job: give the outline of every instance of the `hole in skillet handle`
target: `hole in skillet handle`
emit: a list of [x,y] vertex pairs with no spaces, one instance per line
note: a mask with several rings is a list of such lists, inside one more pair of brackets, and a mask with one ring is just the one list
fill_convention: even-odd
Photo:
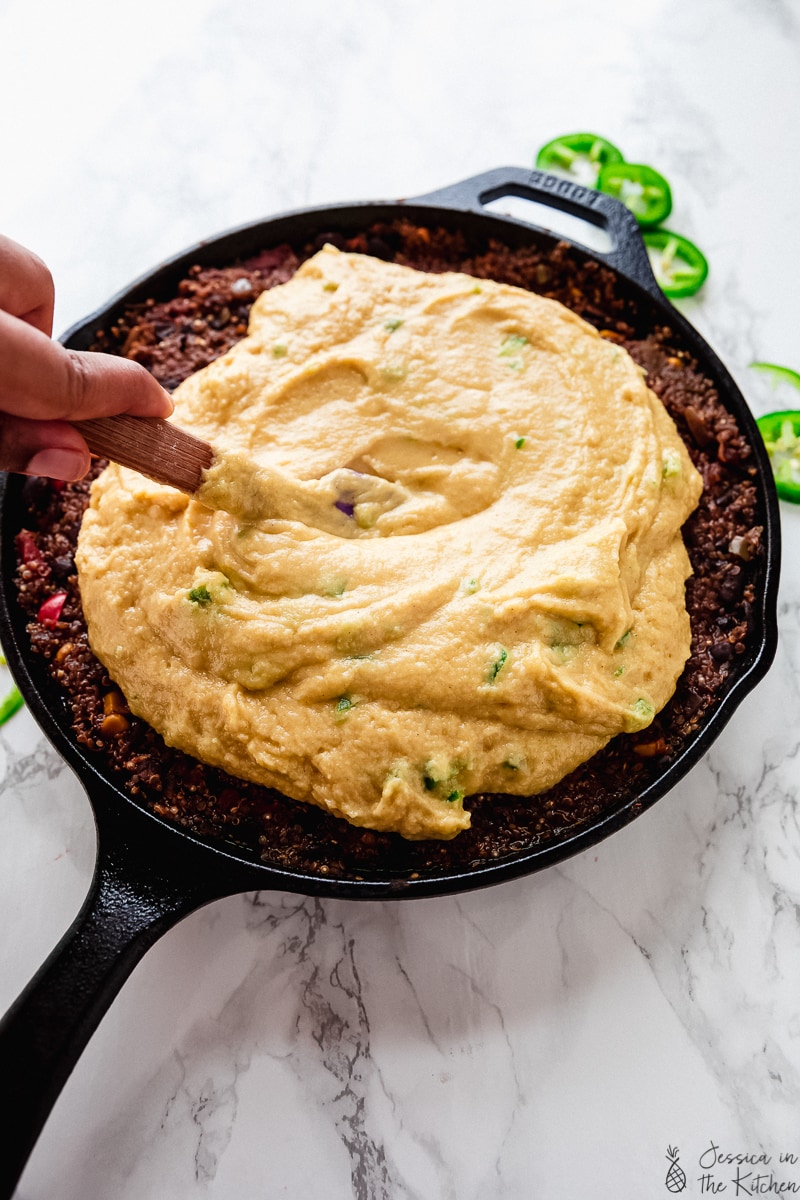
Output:
[[[563,237],[640,286],[662,304],[668,303],[655,278],[636,218],[622,203],[610,196],[566,179],[535,169],[500,167],[413,199],[415,203],[439,204],[449,208],[480,213],[495,211],[543,232]],[[541,224],[542,218],[548,220],[550,214],[559,214],[556,220]]]
[[604,257],[612,253],[615,247],[607,228],[595,225],[586,219],[549,206],[543,202],[521,197],[512,193],[489,201],[483,205],[485,211],[514,219],[584,247],[599,257]]

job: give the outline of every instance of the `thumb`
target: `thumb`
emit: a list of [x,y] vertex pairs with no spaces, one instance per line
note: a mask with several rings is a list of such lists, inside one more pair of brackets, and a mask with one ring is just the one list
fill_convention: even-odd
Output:
[[114,415],[125,412],[142,417],[166,417],[172,410],[172,402],[168,394],[140,364],[113,355],[68,350],[25,322],[0,311],[0,409],[15,416],[45,420],[52,419],[75,420]]
[[90,467],[90,456],[85,441],[74,427],[63,421],[37,421],[0,413],[0,469],[72,481],[82,478]]
[[67,380],[64,394],[68,397],[68,419],[77,420],[125,413],[142,417],[168,417],[173,409],[171,397],[148,371],[138,363],[115,355],[96,352],[64,350]]

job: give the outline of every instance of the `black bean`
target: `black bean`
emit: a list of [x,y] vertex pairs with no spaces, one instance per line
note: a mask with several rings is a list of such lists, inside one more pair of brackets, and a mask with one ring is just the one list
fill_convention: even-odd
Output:
[[59,580],[63,580],[67,578],[75,572],[75,564],[74,557],[70,554],[65,554],[54,558],[51,563],[54,576]]
[[27,507],[36,511],[41,511],[47,506],[51,493],[51,480],[37,476],[27,476],[22,488],[22,498]]

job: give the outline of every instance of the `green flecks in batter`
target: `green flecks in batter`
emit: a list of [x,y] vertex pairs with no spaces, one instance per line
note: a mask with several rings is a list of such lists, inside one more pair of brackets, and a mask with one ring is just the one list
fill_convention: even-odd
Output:
[[408,371],[407,364],[400,360],[391,360],[381,365],[379,369],[382,379],[388,383],[394,383],[399,382],[405,379]]
[[681,474],[681,458],[677,451],[669,450],[664,453],[662,461],[662,479],[666,480],[677,477]]
[[528,342],[526,335],[516,334],[510,334],[503,341],[499,352],[501,356],[515,356]]
[[429,791],[435,790],[437,786],[449,779],[452,771],[452,768],[445,758],[441,757],[437,759],[432,759],[426,762],[422,770],[424,788]]
[[213,598],[205,584],[201,584],[191,589],[188,593],[188,598],[192,603],[204,608],[213,602]]
[[344,578],[337,578],[321,585],[322,594],[328,597],[339,597],[343,595],[347,586],[347,580]]
[[508,657],[508,652],[504,647],[500,647],[499,654],[490,667],[487,676],[487,683],[494,684],[500,672],[506,664]]
[[441,756],[425,763],[421,771],[423,786],[427,792],[436,792],[440,798],[449,803],[455,803],[463,799],[464,791],[456,786],[458,774],[465,769],[466,764],[461,758],[450,761]]
[[355,511],[355,522],[358,527],[365,530],[372,528],[375,524],[376,518],[375,505],[357,505]]
[[350,656],[354,654],[367,652],[369,648],[366,644],[366,634],[362,622],[355,620],[347,620],[342,623],[336,639],[336,648],[340,654]]
[[498,353],[500,357],[508,360],[506,364],[509,368],[516,370],[522,370],[525,365],[520,355],[524,347],[528,345],[528,339],[523,335],[517,334],[513,334],[506,337],[503,341]]
[[651,702],[644,698],[638,698],[630,707],[627,725],[628,732],[642,729],[648,726],[651,722],[655,714],[655,707]]
[[345,720],[355,705],[355,701],[350,697],[345,695],[338,698],[334,707],[334,719],[338,722]]
[[559,661],[566,662],[574,658],[581,648],[588,644],[594,644],[596,640],[596,631],[593,625],[587,621],[576,621],[565,618],[551,619],[547,625],[547,638],[549,647]]

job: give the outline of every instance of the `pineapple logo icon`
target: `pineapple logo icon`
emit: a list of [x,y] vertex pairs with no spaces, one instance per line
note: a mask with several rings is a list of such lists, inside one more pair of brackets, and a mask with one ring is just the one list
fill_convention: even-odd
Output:
[[679,1152],[677,1147],[668,1147],[667,1155],[670,1165],[665,1180],[665,1185],[669,1192],[677,1194],[683,1191],[686,1187],[686,1176],[678,1161]]

